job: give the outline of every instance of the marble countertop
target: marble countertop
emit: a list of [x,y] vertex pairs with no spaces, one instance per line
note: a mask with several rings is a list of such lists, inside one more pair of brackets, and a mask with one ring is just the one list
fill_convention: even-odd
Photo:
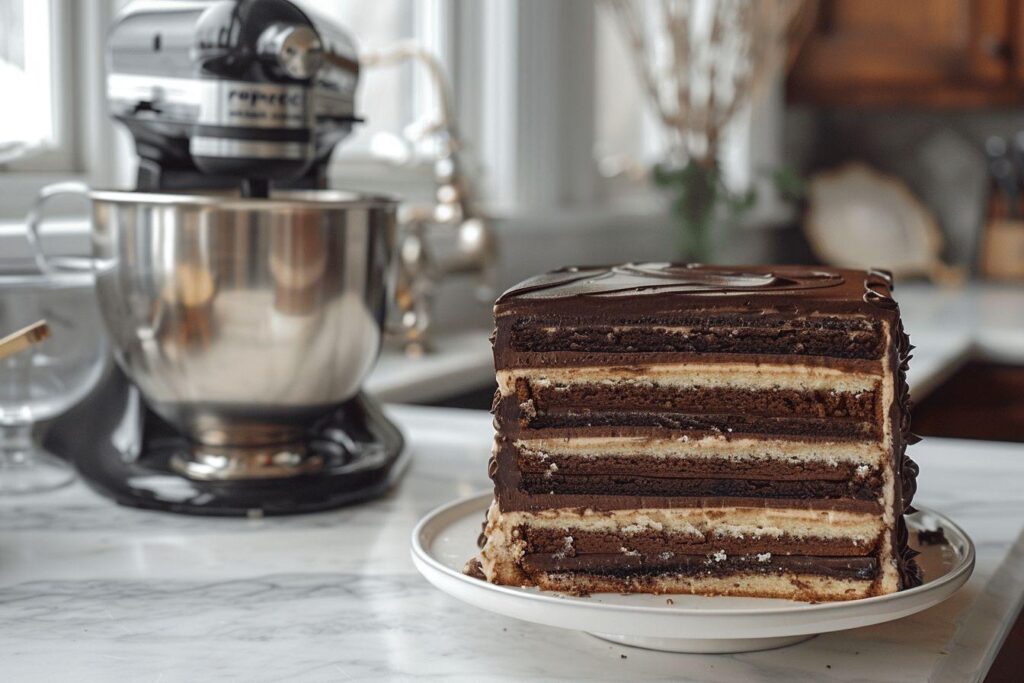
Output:
[[0,501],[0,680],[130,680],[177,681],[204,679],[258,681],[380,680],[511,681],[536,680],[892,680],[897,666],[900,680],[965,681],[985,672],[1020,605],[1024,583],[1024,453],[1015,445],[931,439],[913,448],[922,470],[918,501],[949,514],[974,538],[978,549],[977,571],[962,591],[944,604],[899,622],[826,635],[783,650],[735,655],[677,655],[616,646],[584,634],[528,624],[477,610],[438,592],[415,572],[409,556],[409,535],[417,519],[436,505],[485,489],[491,424],[486,412],[400,406],[391,412],[409,435],[414,464],[394,493],[376,502],[328,513],[284,518],[244,519],[193,518],[117,507],[79,484],[51,494]]
[[490,330],[477,329],[461,331],[443,336],[436,342],[436,350],[417,357],[406,356],[401,350],[389,347],[381,355],[366,385],[367,390],[382,401],[409,403],[426,403],[488,386],[494,380],[493,357],[489,338]]
[[[778,651],[732,655],[678,655],[619,647],[586,635],[500,618],[460,603],[434,589],[414,571],[407,547],[415,521],[435,506],[487,488],[486,467],[492,428],[486,412],[396,406],[390,411],[409,436],[414,462],[395,492],[376,502],[328,513],[284,518],[248,519],[193,518],[117,507],[79,484],[54,493],[0,501],[0,680],[275,680],[711,680],[907,680],[964,681],[983,677],[1024,600],[1024,448],[1017,444],[928,439],[910,451],[922,466],[918,501],[950,515],[974,538],[978,552],[976,572],[964,589],[943,605],[894,623],[827,635]],[[974,287],[956,291],[904,285],[897,292],[916,350],[911,369],[912,388],[919,397],[972,354],[1020,360],[1024,350],[1024,293],[1020,288]],[[370,383],[371,390],[389,399],[428,400],[475,387],[490,375],[486,333],[468,333],[437,356],[414,361],[385,355]]]

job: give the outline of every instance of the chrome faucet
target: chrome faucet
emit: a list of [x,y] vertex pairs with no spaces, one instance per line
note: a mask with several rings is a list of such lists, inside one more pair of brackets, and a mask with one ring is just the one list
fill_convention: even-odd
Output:
[[[403,205],[398,213],[399,243],[396,308],[389,331],[398,337],[408,355],[421,355],[431,350],[434,297],[439,283],[449,277],[470,275],[477,277],[476,298],[482,303],[490,304],[495,297],[496,243],[492,222],[478,206],[474,187],[464,170],[460,155],[463,146],[451,104],[450,87],[444,68],[432,53],[415,44],[402,43],[384,50],[362,55],[360,61],[364,67],[390,66],[405,61],[414,61],[425,68],[439,105],[435,120],[417,126],[419,138],[435,137],[439,150],[433,166],[435,186],[434,205]],[[445,249],[441,245],[453,239],[455,248]]]

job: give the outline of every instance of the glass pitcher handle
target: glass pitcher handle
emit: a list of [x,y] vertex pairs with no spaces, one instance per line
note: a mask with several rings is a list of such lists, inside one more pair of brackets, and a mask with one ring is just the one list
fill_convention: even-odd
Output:
[[37,196],[33,205],[26,216],[26,238],[32,250],[36,265],[43,274],[52,275],[56,269],[47,256],[43,248],[40,236],[40,229],[45,217],[45,208],[49,201],[59,196],[72,195],[88,198],[91,189],[87,184],[77,181],[69,181],[51,184],[42,188]]

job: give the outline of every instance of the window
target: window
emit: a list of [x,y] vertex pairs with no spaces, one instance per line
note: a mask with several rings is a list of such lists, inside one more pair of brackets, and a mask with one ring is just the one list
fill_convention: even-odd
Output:
[[14,170],[71,170],[73,158],[68,101],[65,96],[67,71],[63,47],[67,18],[66,4],[53,0],[0,0],[0,90],[16,95],[16,106],[0,107],[0,164]]
[[[130,142],[126,133],[118,132],[106,112],[104,93],[105,34],[116,11],[127,0],[96,0],[89,2],[72,2],[68,0],[0,0],[0,88],[9,95],[0,111],[0,223],[20,222],[42,186],[75,177],[103,187],[126,185],[132,180]],[[58,206],[58,213],[81,216],[81,202]],[[17,106],[10,106],[16,96]]]
[[[412,64],[406,63],[397,66],[366,70],[361,73],[357,103],[360,115],[366,119],[339,148],[338,154],[350,158],[397,155],[397,139],[416,114],[413,98],[408,95],[414,91],[416,75]],[[414,0],[377,0],[369,4],[363,0],[299,0],[303,8],[322,15],[343,26],[357,39],[360,52],[378,50],[404,40],[424,40],[427,36],[417,34],[417,5],[434,3],[421,3]]]
[[[635,83],[632,65],[617,27],[592,0],[295,0],[306,10],[348,28],[363,51],[374,51],[412,40],[438,55],[451,80],[458,125],[464,139],[463,159],[492,209],[501,214],[527,213],[536,215],[613,202],[634,190],[650,190],[646,183],[601,179],[616,159],[648,164],[660,158],[661,132]],[[0,0],[0,88],[25,95],[24,106],[0,109],[0,220],[20,218],[40,185],[76,175],[96,185],[131,186],[134,155],[127,134],[107,117],[103,71],[106,29],[124,0],[97,0],[87,3],[58,0]],[[365,120],[338,148],[329,174],[333,185],[355,189],[387,191],[410,199],[433,194],[431,141],[410,142],[404,132],[438,105],[422,66],[408,62],[365,69],[361,77],[358,106]]]
[[[596,83],[595,157],[603,177],[627,176],[662,160],[666,144],[662,125],[653,114],[647,100],[648,96],[636,78],[634,58],[612,13],[599,10],[596,25],[596,71],[599,76]],[[740,113],[726,132],[721,151],[721,161],[727,181],[738,189],[745,187],[754,180],[754,156],[766,157],[757,151],[766,144],[750,129],[751,115],[749,109]],[[775,93],[767,93],[768,97],[755,102],[759,115],[765,107],[778,108],[781,104],[773,100]],[[766,165],[769,159],[761,159]]]
[[51,46],[51,8],[49,3],[29,0],[0,0],[0,91],[16,95],[17,105],[0,108],[0,163],[8,162],[57,147],[58,142],[53,89]]

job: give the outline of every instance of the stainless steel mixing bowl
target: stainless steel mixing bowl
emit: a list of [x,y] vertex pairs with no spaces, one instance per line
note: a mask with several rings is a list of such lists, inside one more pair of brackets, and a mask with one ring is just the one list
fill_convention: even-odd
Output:
[[387,199],[327,191],[279,192],[264,200],[218,195],[91,191],[94,255],[98,298],[117,361],[155,412],[195,441],[196,447],[176,465],[192,478],[223,479],[287,476],[316,470],[321,464],[304,456],[297,444],[314,421],[357,393],[380,349],[391,276],[395,235],[395,203]]

